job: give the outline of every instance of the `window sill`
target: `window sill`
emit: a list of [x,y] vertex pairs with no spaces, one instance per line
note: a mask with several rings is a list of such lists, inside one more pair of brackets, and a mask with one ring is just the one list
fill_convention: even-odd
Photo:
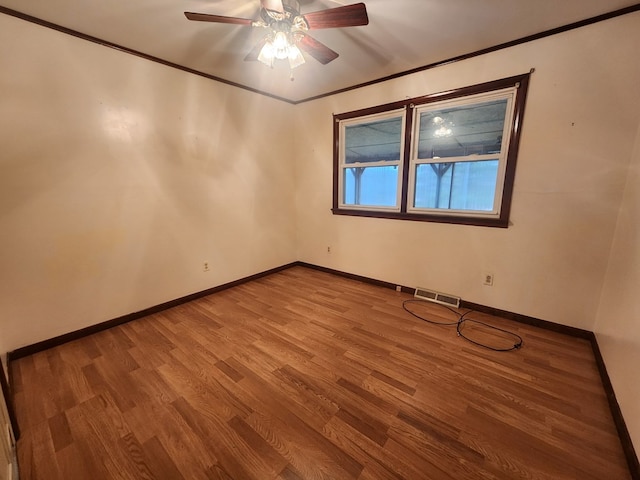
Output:
[[428,222],[490,227],[499,228],[508,228],[509,224],[508,219],[498,218],[484,218],[471,216],[451,215],[441,215],[380,211],[337,208],[330,209],[334,215],[365,217]]

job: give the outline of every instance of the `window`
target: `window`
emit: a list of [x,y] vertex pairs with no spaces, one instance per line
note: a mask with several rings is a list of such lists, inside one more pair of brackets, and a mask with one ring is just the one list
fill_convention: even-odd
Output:
[[401,188],[401,176],[399,172],[404,148],[403,135],[406,111],[402,110],[376,115],[371,115],[351,121],[345,121],[341,126],[344,130],[344,148],[341,166],[342,172],[341,177],[342,205],[366,208],[397,210]]
[[529,74],[343,114],[334,115],[334,189],[333,212],[339,214],[507,227],[518,146]]

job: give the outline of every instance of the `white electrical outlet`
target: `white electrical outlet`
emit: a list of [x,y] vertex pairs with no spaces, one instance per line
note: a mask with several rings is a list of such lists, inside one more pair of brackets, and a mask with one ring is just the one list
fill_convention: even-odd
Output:
[[483,284],[487,286],[493,286],[494,280],[494,275],[491,273],[484,273],[483,276]]
[[210,271],[209,263],[208,262],[204,262],[203,265],[203,271],[206,272]]
[[331,246],[327,246],[327,253],[330,254],[331,252]]

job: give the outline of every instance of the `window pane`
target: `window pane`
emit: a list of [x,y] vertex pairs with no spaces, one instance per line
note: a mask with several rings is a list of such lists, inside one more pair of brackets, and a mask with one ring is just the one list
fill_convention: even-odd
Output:
[[397,166],[384,166],[380,167],[362,167],[346,168],[344,171],[344,203],[348,205],[360,205],[392,207],[396,206],[397,198],[398,170]]
[[446,108],[427,111],[420,114],[420,123],[418,153],[418,158],[431,158],[500,153],[507,105],[507,99],[501,99],[472,105]]
[[493,211],[499,160],[488,160],[490,161],[421,164],[416,167],[416,186],[414,200],[414,207],[419,208],[464,210],[477,211]]
[[370,122],[345,126],[345,163],[391,161],[398,161],[400,157],[402,126],[402,116]]

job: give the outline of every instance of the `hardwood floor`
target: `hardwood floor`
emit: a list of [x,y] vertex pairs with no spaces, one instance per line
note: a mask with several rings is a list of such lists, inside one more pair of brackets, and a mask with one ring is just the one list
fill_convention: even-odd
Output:
[[[22,435],[17,447],[22,480],[125,479],[362,479],[630,479],[589,342],[480,313],[469,316],[518,333],[525,340],[521,350],[500,353],[481,348],[457,336],[456,329],[422,322],[401,308],[408,295],[299,266],[12,362],[16,411]],[[453,315],[438,305],[414,305],[435,321],[454,320]],[[505,342],[488,334],[486,341]]]

